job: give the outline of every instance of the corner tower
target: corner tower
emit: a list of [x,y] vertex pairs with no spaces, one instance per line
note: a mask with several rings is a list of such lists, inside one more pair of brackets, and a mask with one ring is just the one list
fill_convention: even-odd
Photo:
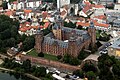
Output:
[[96,30],[94,26],[94,23],[92,22],[90,22],[90,25],[88,29],[88,32],[91,37],[91,46],[94,47],[95,47],[96,39]]
[[77,57],[78,55],[77,45],[76,40],[76,34],[74,30],[72,30],[71,35],[69,39],[68,46],[68,54],[69,54],[74,57]]
[[35,36],[35,46],[34,47],[38,53],[42,52],[42,45],[43,37],[43,33],[40,29],[40,27],[37,31],[37,34]]
[[55,39],[62,40],[62,28],[61,30],[63,23],[63,22],[60,16],[58,16],[55,21],[55,25],[52,27],[52,31],[55,37]]

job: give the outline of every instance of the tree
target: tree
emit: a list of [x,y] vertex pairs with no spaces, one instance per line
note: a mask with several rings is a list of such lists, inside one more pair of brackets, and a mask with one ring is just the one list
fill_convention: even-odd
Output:
[[77,70],[73,72],[73,75],[79,76],[80,78],[84,78],[84,72],[81,70]]
[[12,47],[16,45],[18,41],[17,39],[19,35],[18,32],[19,26],[19,22],[16,20],[14,20],[5,15],[0,15],[0,40],[2,40],[2,42],[0,42],[0,52],[5,53],[6,53],[6,51],[8,47]]
[[34,76],[41,77],[39,76],[44,77],[45,77],[46,73],[46,68],[44,67],[37,67],[34,73],[36,75]]
[[5,1],[4,0],[2,4],[3,10],[8,9],[7,2]]
[[79,60],[82,60],[86,58],[89,54],[89,53],[82,50],[79,54],[78,57]]
[[16,26],[12,26],[11,29],[11,37],[16,37],[16,36],[18,33],[17,27]]
[[40,57],[44,57],[44,53],[42,52],[41,52],[37,55]]
[[63,58],[63,60],[65,63],[69,63],[69,61],[71,58],[72,57],[68,54],[65,54]]
[[30,36],[26,38],[23,43],[23,48],[21,48],[25,51],[27,51],[31,49],[32,48],[34,48],[35,42],[35,40],[33,36]]
[[60,55],[58,55],[57,58],[59,60],[63,57]]
[[33,73],[35,72],[36,68],[36,66],[31,66],[31,68],[30,72]]
[[85,63],[82,68],[82,70],[86,72],[91,71],[95,72],[93,73],[97,72],[97,68],[93,65],[95,64],[89,63]]
[[20,36],[21,40],[22,41],[26,41],[24,40],[28,37],[24,34]]
[[96,76],[94,72],[92,71],[90,71],[86,73],[86,75],[88,79],[89,80],[96,80]]
[[97,44],[97,48],[98,48],[103,45],[99,42],[101,41],[97,41],[96,46]]
[[70,9],[70,13],[73,13],[74,12],[74,8],[73,7]]
[[7,46],[12,47],[16,46],[15,45],[15,39],[13,38],[11,38],[7,40]]
[[25,62],[24,60],[22,66],[25,71],[25,72],[29,72],[31,68],[31,62],[28,58]]
[[11,33],[9,29],[7,29],[2,32],[1,33],[1,38],[2,40],[9,39],[11,37]]
[[65,22],[64,23],[65,28],[66,27],[75,28],[76,27],[76,23],[72,23],[71,21],[69,23]]
[[69,61],[69,64],[74,65],[79,65],[80,64],[78,59],[73,57],[73,59],[72,57]]
[[116,64],[114,64],[112,70],[115,75],[120,76],[120,63]]

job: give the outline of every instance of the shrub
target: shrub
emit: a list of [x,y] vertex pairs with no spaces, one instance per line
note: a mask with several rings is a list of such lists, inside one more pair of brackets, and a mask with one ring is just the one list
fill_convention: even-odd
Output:
[[44,55],[41,51],[38,55],[40,57],[44,57]]
[[60,55],[58,55],[57,58],[59,60],[63,57]]

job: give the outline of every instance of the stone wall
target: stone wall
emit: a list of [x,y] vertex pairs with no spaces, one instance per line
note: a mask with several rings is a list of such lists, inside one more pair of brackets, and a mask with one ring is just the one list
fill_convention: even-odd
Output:
[[59,69],[66,70],[74,71],[80,69],[80,67],[76,66],[74,66],[66,64],[61,63],[61,62],[49,60],[42,58],[34,57],[25,55],[21,55],[19,56],[22,61],[26,60],[27,59],[31,60],[32,63],[37,63],[48,66],[54,67]]

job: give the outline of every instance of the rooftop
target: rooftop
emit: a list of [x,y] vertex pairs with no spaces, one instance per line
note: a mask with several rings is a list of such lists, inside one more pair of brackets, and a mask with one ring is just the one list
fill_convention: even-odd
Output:
[[120,39],[119,39],[115,41],[110,47],[117,49],[120,49]]
[[98,59],[99,55],[92,54],[90,55],[86,58],[82,61],[91,60],[98,61]]

